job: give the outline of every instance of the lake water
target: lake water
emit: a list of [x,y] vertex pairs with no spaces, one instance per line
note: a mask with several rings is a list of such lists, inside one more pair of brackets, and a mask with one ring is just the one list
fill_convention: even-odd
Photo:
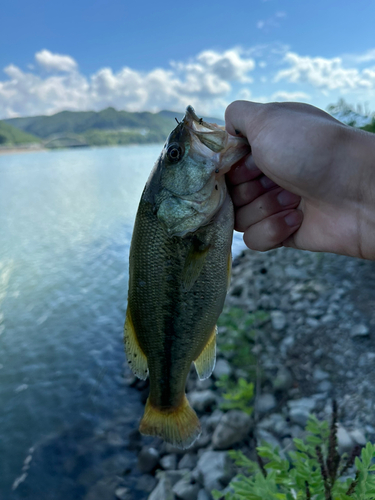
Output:
[[[134,411],[134,427],[141,411],[138,393],[124,384],[122,378],[124,358],[122,334],[126,305],[129,248],[133,224],[140,196],[150,171],[161,150],[161,145],[55,151],[0,156],[0,498],[35,498],[20,488],[12,489],[15,480],[22,476],[22,467],[29,452],[47,437],[74,427],[86,428],[97,425],[125,407]],[[244,248],[241,236],[236,234],[234,240],[234,254]],[[39,477],[38,481],[48,482],[48,477]],[[48,476],[48,466],[40,468]]]

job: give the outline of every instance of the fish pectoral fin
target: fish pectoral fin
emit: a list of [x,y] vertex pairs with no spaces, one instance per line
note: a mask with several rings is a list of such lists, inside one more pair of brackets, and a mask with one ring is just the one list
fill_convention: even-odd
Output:
[[199,356],[194,362],[197,373],[200,380],[203,380],[209,377],[212,373],[214,369],[216,360],[216,344],[217,326],[215,326],[206,345],[203,350]]
[[128,306],[126,315],[126,319],[124,329],[124,333],[125,351],[127,359],[129,366],[134,374],[139,378],[143,380],[147,379],[148,375],[148,369],[147,358],[139,345],[136,335],[133,323],[131,316],[130,307]]
[[195,283],[201,272],[210,248],[210,245],[206,245],[202,243],[198,240],[199,241],[194,241],[193,245],[186,258],[186,259],[182,275],[182,285],[184,291],[189,291]]

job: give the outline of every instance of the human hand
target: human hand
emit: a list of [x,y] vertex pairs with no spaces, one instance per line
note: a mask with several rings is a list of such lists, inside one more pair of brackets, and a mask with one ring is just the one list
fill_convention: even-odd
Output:
[[236,212],[235,229],[244,232],[244,241],[250,249],[263,251],[280,246],[287,246],[314,251],[325,251],[371,259],[375,258],[375,135],[348,127],[321,110],[309,105],[297,103],[279,103],[261,104],[244,101],[235,101],[226,109],[226,130],[233,135],[240,133],[249,140],[253,153],[238,162],[228,174],[229,185]]

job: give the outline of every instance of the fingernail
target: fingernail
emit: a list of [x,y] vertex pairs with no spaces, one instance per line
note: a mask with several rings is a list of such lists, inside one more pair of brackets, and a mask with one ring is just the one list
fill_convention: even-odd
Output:
[[284,190],[282,191],[281,191],[277,197],[278,203],[282,206],[287,206],[292,204],[295,203],[300,200],[300,197],[288,191]]
[[301,225],[300,224],[302,220],[302,213],[299,211],[293,211],[285,217],[285,221],[288,226],[293,227],[299,225]]
[[264,177],[261,177],[260,182],[263,187],[267,189],[271,187],[273,187],[277,185],[276,183],[267,177],[266,176],[262,176]]

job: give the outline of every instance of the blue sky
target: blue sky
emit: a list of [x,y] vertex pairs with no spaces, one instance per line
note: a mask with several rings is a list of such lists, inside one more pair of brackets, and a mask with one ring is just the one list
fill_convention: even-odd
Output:
[[237,98],[265,101],[300,100],[324,108],[342,97],[350,103],[366,105],[375,111],[375,39],[374,34],[375,2],[370,0],[351,2],[320,0],[311,1],[293,0],[215,1],[165,2],[105,0],[93,1],[81,0],[60,2],[41,0],[30,1],[14,0],[3,3],[0,16],[0,118],[52,113],[65,109],[81,110],[102,109],[110,105],[132,111],[168,109],[181,110],[191,103],[196,107],[198,113],[221,116],[227,104]]

